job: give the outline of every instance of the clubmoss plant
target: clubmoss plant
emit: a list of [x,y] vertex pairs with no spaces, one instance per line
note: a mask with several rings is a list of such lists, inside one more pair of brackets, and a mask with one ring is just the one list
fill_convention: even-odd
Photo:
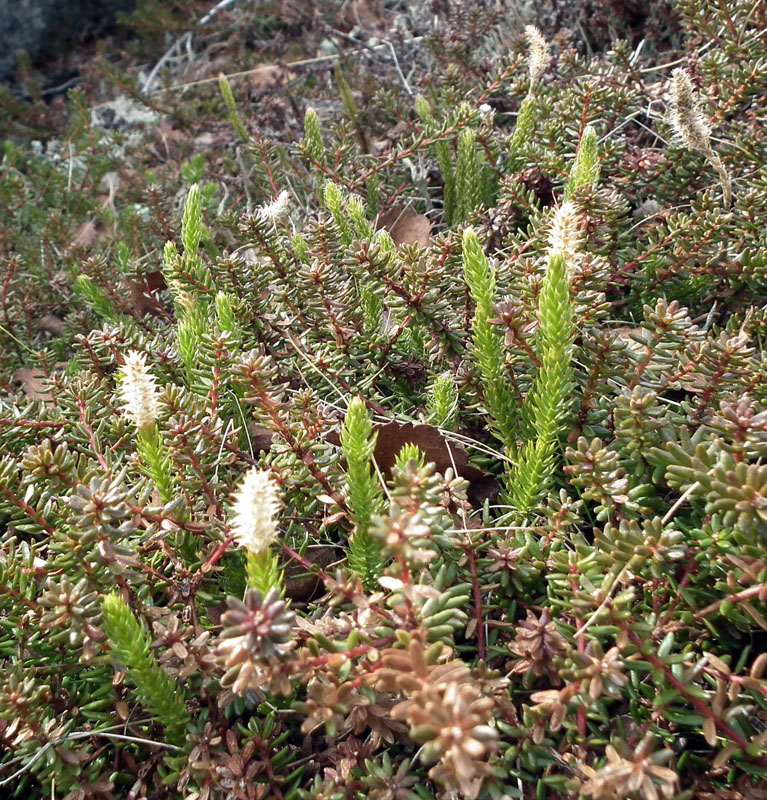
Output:
[[482,251],[475,231],[467,229],[462,238],[462,253],[465,279],[476,307],[472,322],[473,340],[475,355],[493,427],[507,449],[513,450],[516,444],[518,404],[511,390],[506,370],[504,351],[499,333],[489,324],[493,316],[496,282],[493,268]]
[[276,516],[281,507],[278,486],[267,471],[260,471],[254,467],[246,473],[234,498],[231,527],[235,542],[246,551],[246,570],[248,586],[256,589],[265,597],[271,588],[280,588],[281,576],[276,555],[271,547],[278,538],[278,533]]
[[158,391],[153,377],[146,363],[146,354],[131,350],[125,357],[118,391],[122,402],[123,413],[136,427],[136,439],[137,451],[142,469],[153,481],[163,503],[170,503],[175,490],[175,480],[171,470],[170,458],[165,448],[157,422],[159,414]]
[[531,141],[534,134],[536,115],[536,86],[547,68],[551,58],[549,47],[542,33],[535,26],[529,25],[525,28],[525,35],[528,45],[528,66],[529,80],[527,93],[521,103],[517,115],[515,128],[509,140],[509,151],[511,164],[515,166],[520,157],[522,147]]
[[138,699],[160,720],[170,741],[176,743],[183,741],[185,726],[189,720],[183,695],[150,652],[151,637],[136,619],[128,605],[115,593],[104,596],[102,604],[103,628],[109,642],[111,657],[116,667],[123,669],[129,682],[134,686]]
[[718,154],[714,151],[711,139],[711,126],[709,121],[704,115],[700,107],[700,103],[688,72],[682,68],[677,68],[672,72],[670,115],[671,124],[678,139],[689,149],[703,154],[717,173],[720,179],[723,195],[723,205],[726,210],[730,208],[732,197],[732,183],[726,168]]
[[554,465],[553,457],[557,436],[570,409],[570,396],[573,385],[572,354],[572,343],[575,332],[568,265],[573,256],[570,239],[574,238],[572,229],[577,223],[574,207],[566,202],[558,211],[555,226],[566,230],[564,234],[556,233],[555,242],[549,253],[547,266],[539,299],[538,317],[539,321],[540,367],[524,400],[520,413],[521,428],[527,435],[525,442],[515,453],[517,463],[513,466],[508,479],[509,500],[513,508],[522,515],[526,515],[543,492],[547,490],[552,480]]
[[572,200],[574,192],[582,186],[593,186],[597,184],[600,170],[597,137],[594,129],[587,125],[583,131],[574,162],[565,186],[565,201]]
[[304,119],[304,130],[306,151],[315,164],[319,167],[325,166],[327,157],[317,114],[313,109],[309,108],[306,112]]
[[372,517],[382,511],[383,491],[373,470],[373,457],[377,436],[374,432],[363,400],[358,396],[350,400],[341,431],[341,446],[347,463],[346,474],[349,502],[355,527],[349,542],[348,561],[351,568],[360,578],[364,587],[370,591],[374,590],[383,567],[383,561],[378,542],[369,534]]
[[219,74],[219,88],[228,113],[230,124],[237,135],[243,143],[247,143],[251,139],[238,111],[231,87],[231,86],[225,74]]
[[450,373],[443,373],[435,377],[428,396],[425,416],[430,424],[450,430],[455,429],[458,407],[458,398],[454,379]]

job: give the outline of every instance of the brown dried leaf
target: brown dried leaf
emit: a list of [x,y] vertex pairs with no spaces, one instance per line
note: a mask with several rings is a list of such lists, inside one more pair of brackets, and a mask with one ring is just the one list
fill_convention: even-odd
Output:
[[271,445],[274,438],[274,432],[266,427],[252,422],[248,427],[249,441],[253,454],[270,451]]
[[90,219],[80,225],[75,232],[72,241],[75,246],[87,248],[90,247],[107,236],[109,232],[106,226],[100,221],[96,219]]
[[156,143],[152,148],[152,153],[161,161],[170,161],[180,156],[190,138],[188,134],[174,127],[167,119],[163,118],[153,129],[152,134]]
[[58,337],[62,335],[64,323],[60,317],[52,314],[46,314],[38,320],[38,326],[41,331],[49,333],[53,336]]
[[157,315],[162,314],[162,306],[152,293],[166,288],[165,278],[161,271],[155,271],[141,276],[136,280],[126,279],[130,292],[131,302],[138,317],[148,314]]
[[[286,596],[296,601],[301,601],[305,602],[311,599],[320,591],[324,591],[323,582],[315,575],[307,575],[306,567],[295,561],[291,561],[286,566],[284,572],[284,582]],[[313,545],[307,547],[304,556],[309,562],[317,565],[320,569],[324,570],[341,558],[339,552],[333,545]]]
[[437,427],[426,424],[403,423],[396,421],[381,425],[376,425],[375,429],[378,433],[375,455],[376,461],[383,472],[390,474],[397,456],[404,445],[411,443],[416,445],[424,452],[427,462],[435,462],[437,471],[444,474],[448,468],[454,468],[460,476],[470,481],[475,481],[486,477],[481,471],[470,465],[466,451],[447,440]]
[[[448,468],[457,471],[457,475],[469,481],[468,498],[474,507],[483,505],[485,499],[494,499],[498,494],[500,487],[496,479],[471,465],[465,450],[447,439],[436,427],[426,424],[402,423],[395,420],[385,424],[374,424],[373,429],[378,434],[374,455],[376,463],[386,478],[390,478],[397,456],[404,445],[410,443],[417,445],[424,453],[426,462],[435,464],[437,471],[444,474]],[[337,432],[333,431],[326,436],[326,440],[335,445],[340,447],[340,438]]]
[[290,78],[289,70],[284,66],[277,64],[262,64],[248,75],[248,79],[252,88],[257,91],[261,91],[275,88],[279,84],[283,83]]
[[73,750],[62,747],[55,747],[54,749],[59,758],[65,763],[72,766],[76,766],[85,761],[91,758],[90,754],[85,752]]
[[401,423],[394,421],[384,425],[375,425],[378,435],[375,453],[376,462],[384,473],[389,475],[397,456],[404,445],[410,443],[415,444],[424,452],[427,463],[434,462],[437,471],[443,474],[451,467],[458,475],[469,481],[468,497],[473,506],[483,505],[485,499],[492,499],[497,496],[500,487],[496,480],[470,464],[466,451],[448,440],[436,427],[426,424]]
[[767,630],[767,619],[753,606],[747,602],[741,602],[740,606],[754,621],[760,627],[764,630]]
[[387,230],[395,244],[418,245],[425,248],[430,244],[431,223],[427,216],[417,214],[408,206],[397,205],[379,216],[377,225],[379,229]]
[[763,652],[757,656],[752,665],[750,671],[750,677],[757,679],[761,678],[767,666],[767,653]]
[[166,142],[171,142],[175,143],[188,141],[189,137],[186,133],[174,127],[167,119],[162,118],[155,127],[155,131],[162,140]]
[[207,131],[194,138],[193,145],[195,150],[212,150],[222,147],[231,137],[229,133],[215,133]]
[[548,207],[554,203],[553,187],[551,182],[547,175],[543,173],[539,167],[529,167],[514,175],[514,178],[523,184],[528,190],[532,190],[543,206]]
[[49,401],[53,399],[49,389],[46,383],[46,378],[38,369],[30,368],[20,368],[13,373],[14,381],[21,383],[21,387],[23,392],[27,397]]
[[718,769],[728,762],[731,756],[737,751],[738,747],[734,744],[731,744],[724,747],[717,755],[712,763],[712,769]]
[[723,674],[728,677],[731,673],[731,668],[720,658],[712,653],[706,653],[706,658],[709,665]]
[[717,735],[716,726],[713,718],[708,717],[703,721],[702,731],[707,744],[713,748],[717,742]]
[[752,785],[752,779],[749,775],[744,773],[737,780],[735,785],[741,792],[743,800],[767,800],[767,785],[757,786]]

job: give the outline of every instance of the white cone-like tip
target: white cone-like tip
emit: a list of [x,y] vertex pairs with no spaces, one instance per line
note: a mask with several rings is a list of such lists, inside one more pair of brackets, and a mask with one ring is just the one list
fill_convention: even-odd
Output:
[[284,189],[274,201],[259,208],[259,212],[264,219],[276,221],[285,217],[290,209],[290,194]]
[[122,404],[123,413],[134,423],[139,431],[145,430],[154,424],[159,414],[156,381],[146,364],[146,354],[136,351],[129,351],[125,357],[125,361],[121,370],[122,376],[118,391]]
[[530,90],[534,87],[550,62],[550,54],[549,47],[540,30],[531,24],[525,27],[525,34],[529,48],[528,64],[530,80]]
[[561,251],[568,260],[576,256],[582,241],[582,235],[579,227],[577,209],[572,202],[567,201],[561,205],[555,214],[549,234],[549,251]]
[[238,491],[234,493],[233,517],[231,527],[238,544],[254,554],[262,553],[278,536],[276,516],[281,506],[279,487],[268,471],[263,471],[253,467],[245,475]]

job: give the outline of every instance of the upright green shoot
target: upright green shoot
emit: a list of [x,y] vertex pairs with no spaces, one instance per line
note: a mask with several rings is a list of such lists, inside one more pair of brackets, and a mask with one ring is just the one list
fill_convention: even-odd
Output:
[[249,141],[250,137],[244,124],[237,110],[231,87],[226,77],[223,73],[219,75],[219,88],[228,113],[230,124],[237,135],[245,144]]
[[102,604],[103,626],[109,643],[112,660],[117,667],[124,669],[128,681],[133,684],[138,700],[164,725],[168,739],[174,743],[183,743],[185,730],[189,720],[183,693],[172,678],[163,669],[150,651],[152,638],[147,629],[140,624],[127,604],[115,593],[104,597]]
[[533,26],[526,26],[525,33],[529,48],[528,64],[529,76],[529,82],[528,91],[521,104],[517,116],[516,125],[509,142],[509,151],[510,163],[512,167],[518,167],[525,144],[531,140],[535,129],[536,119],[535,108],[537,100],[536,87],[550,60],[549,48],[540,31]]
[[553,474],[556,438],[570,405],[569,398],[573,382],[571,361],[572,343],[575,330],[567,263],[564,252],[557,250],[550,253],[538,309],[539,323],[538,338],[541,356],[541,366],[523,403],[521,417],[525,429],[533,433],[517,453],[517,464],[511,468],[507,481],[509,501],[522,516],[528,513],[549,485]]
[[475,305],[475,313],[472,322],[472,356],[478,367],[484,398],[490,416],[489,425],[509,452],[514,450],[516,442],[516,431],[518,415],[517,402],[509,386],[509,377],[506,368],[502,338],[488,321],[494,317],[493,307],[496,289],[495,274],[485,255],[473,230],[466,230],[463,237],[463,255],[464,275]]
[[594,185],[599,181],[600,167],[597,137],[594,129],[590,126],[586,126],[583,131],[574,162],[565,186],[565,200],[571,200],[575,190],[584,185]]
[[371,422],[363,400],[356,396],[349,403],[341,434],[341,445],[347,464],[346,472],[347,494],[351,508],[355,529],[349,542],[348,561],[351,568],[359,576],[368,591],[374,589],[384,566],[380,546],[370,532],[371,518],[383,510],[383,491],[372,470],[373,457],[377,436],[373,431]]

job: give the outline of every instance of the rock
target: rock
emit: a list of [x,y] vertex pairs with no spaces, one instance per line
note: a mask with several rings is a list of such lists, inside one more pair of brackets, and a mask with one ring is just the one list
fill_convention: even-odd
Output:
[[111,24],[117,11],[130,11],[134,9],[136,0],[0,0],[0,80],[8,78],[17,67],[17,51],[25,50],[33,61],[43,55],[52,55],[85,31],[100,31]]
[[641,220],[656,214],[662,210],[662,206],[655,199],[649,198],[641,203],[633,212],[633,217],[638,220]]
[[94,107],[91,111],[91,122],[94,127],[99,127],[105,130],[115,130],[123,132],[131,129],[139,125],[148,125],[157,122],[159,116],[152,110],[125,96],[120,96],[114,100]]

